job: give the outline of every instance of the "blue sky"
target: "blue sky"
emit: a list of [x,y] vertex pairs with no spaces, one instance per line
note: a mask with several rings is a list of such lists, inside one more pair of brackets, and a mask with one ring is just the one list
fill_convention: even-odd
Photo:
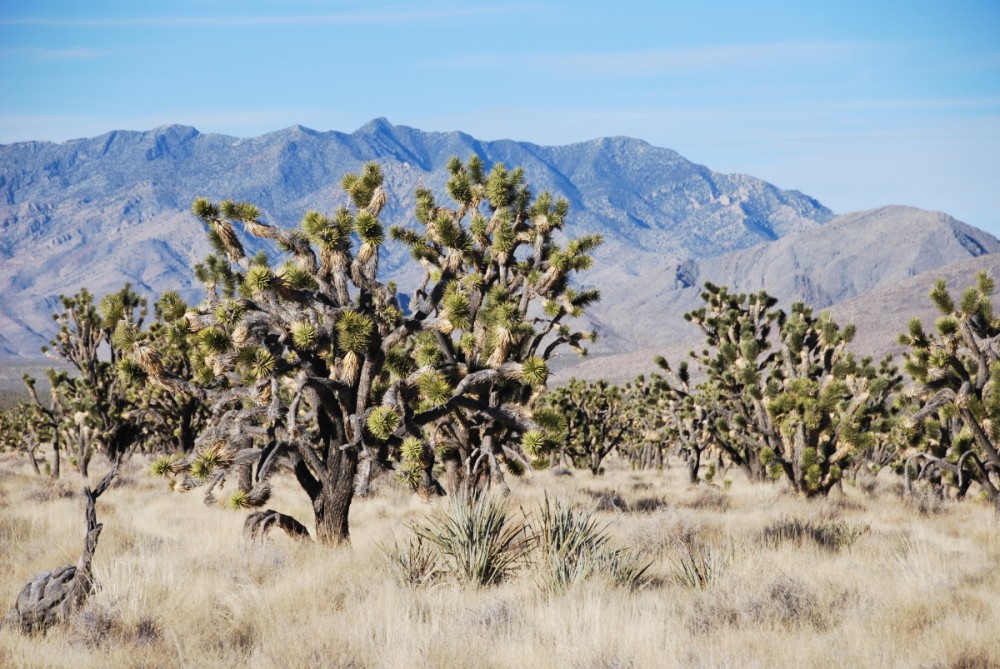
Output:
[[171,122],[192,125],[203,131],[251,137],[298,123],[319,130],[352,131],[374,117],[427,130],[462,130],[482,139],[510,138],[544,144],[561,144],[625,134],[674,150],[717,171],[746,173],[808,193],[839,213],[895,203],[939,210],[1000,235],[1000,0],[765,2],[593,2],[487,3],[429,0],[421,3],[222,0],[151,2],[0,0],[0,143],[96,136],[112,129],[148,129]]

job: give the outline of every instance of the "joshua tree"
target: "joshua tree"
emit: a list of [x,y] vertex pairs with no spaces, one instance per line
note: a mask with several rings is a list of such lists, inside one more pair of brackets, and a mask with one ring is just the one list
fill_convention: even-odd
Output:
[[720,404],[710,400],[713,390],[710,386],[692,389],[689,367],[686,361],[681,362],[675,374],[668,361],[660,355],[654,361],[668,376],[653,375],[652,384],[655,400],[653,410],[661,415],[664,427],[664,439],[673,443],[674,447],[687,461],[690,483],[694,484],[699,481],[699,471],[704,452],[717,444],[715,426]]
[[1000,503],[1000,379],[1000,320],[994,316],[991,299],[995,286],[992,277],[980,271],[974,284],[963,292],[960,302],[956,304],[944,280],[939,278],[929,296],[942,315],[935,323],[936,333],[926,333],[919,319],[912,320],[907,333],[900,335],[899,343],[907,347],[904,368],[916,382],[907,395],[913,411],[904,422],[904,429],[912,449],[904,455],[908,487],[913,468],[919,467],[918,476],[938,477],[940,482],[954,486],[958,496],[963,496],[974,481],[994,503]]
[[[0,413],[0,450],[22,451],[27,454],[35,474],[41,475],[36,452],[39,445],[51,435],[51,430],[45,427],[48,423],[46,415],[34,404],[22,401],[16,405]],[[55,465],[58,466],[58,458]]]
[[602,380],[592,383],[581,380],[571,379],[567,384],[554,390],[546,400],[548,406],[563,417],[564,425],[564,451],[573,461],[577,467],[587,467],[595,477],[603,472],[601,464],[609,453],[633,437],[632,430],[637,421],[634,407],[629,406],[632,399],[622,388]]
[[[118,375],[128,384],[132,415],[141,418],[142,439],[145,449],[157,452],[189,453],[194,449],[196,438],[207,426],[209,411],[204,392],[178,392],[176,387],[162,383],[149,383],[149,376],[139,364],[129,356],[122,356],[117,363]],[[185,316],[189,308],[176,292],[168,291],[155,302],[155,318],[146,331],[141,331],[138,324],[127,319],[119,322],[111,339],[115,346],[140,346],[156,351],[162,370],[155,370],[158,374],[185,381],[208,390],[212,385],[212,372],[206,368],[203,351],[199,347],[197,338],[190,330]]]
[[[840,481],[845,466],[878,442],[887,438],[893,422],[887,405],[890,394],[900,387],[901,380],[887,358],[877,368],[868,357],[859,361],[846,348],[855,335],[853,325],[841,329],[825,313],[815,318],[811,309],[800,303],[793,304],[790,315],[780,310],[769,311],[777,302],[767,294],[733,295],[726,289],[707,284],[703,296],[708,306],[684,316],[704,331],[709,348],[692,355],[708,377],[692,396],[685,382],[673,384],[673,393],[687,404],[684,416],[693,423],[685,430],[715,444],[753,479],[762,480],[767,474],[786,477],[796,490],[807,495],[824,494]],[[778,327],[777,346],[773,347],[771,328]]]
[[[568,202],[543,193],[533,199],[520,168],[509,171],[499,163],[486,176],[482,162],[475,155],[464,165],[455,157],[449,163],[448,193],[455,208],[439,206],[429,190],[417,190],[416,218],[425,229],[420,233],[395,227],[392,234],[406,244],[425,269],[424,282],[416,295],[455,331],[424,332],[411,340],[409,362],[395,373],[412,375],[399,387],[402,392],[416,383],[425,396],[439,395],[441,406],[418,407],[417,422],[427,424],[454,489],[469,490],[491,484],[507,492],[501,464],[517,476],[541,454],[548,442],[530,413],[547,380],[549,359],[564,345],[584,355],[583,342],[595,340],[596,334],[573,330],[565,320],[580,316],[586,307],[600,299],[598,290],[579,290],[569,287],[570,276],[591,266],[590,252],[602,242],[600,236],[582,236],[561,246],[554,240],[568,213]],[[420,372],[429,362],[438,372]],[[533,416],[544,423],[543,412]]]
[[54,476],[58,477],[60,443],[71,452],[81,476],[87,476],[90,459],[96,451],[102,451],[112,460],[131,447],[139,435],[138,417],[131,412],[132,405],[128,383],[115,372],[121,353],[112,339],[112,333],[123,319],[140,327],[145,314],[145,302],[126,285],[122,290],[105,296],[98,307],[94,306],[92,296],[85,288],[73,297],[60,297],[64,309],[54,317],[60,328],[55,337],[43,351],[53,359],[71,366],[72,372],[47,370],[52,389],[52,404],[46,407],[37,396],[34,378],[26,375],[24,380],[36,409],[33,423],[36,438],[44,432],[51,436],[54,452]]
[[118,472],[121,462],[120,457],[113,464],[111,469],[93,490],[84,486],[86,529],[83,550],[76,565],[69,565],[37,574],[23,588],[18,596],[14,606],[8,614],[7,621],[27,632],[44,630],[59,620],[67,617],[80,607],[93,591],[94,587],[91,565],[103,525],[98,523],[96,517],[96,501],[107,489]]
[[824,494],[841,479],[844,468],[888,439],[893,425],[893,417],[889,407],[889,396],[901,388],[901,378],[887,357],[877,368],[868,357],[858,360],[846,348],[855,335],[851,324],[841,330],[826,313],[814,318],[810,308],[796,302],[781,329],[781,370],[773,375],[766,388],[768,413],[775,422],[781,437],[781,450],[762,452],[762,460],[776,471],[779,467],[798,490],[808,495]]
[[627,398],[626,410],[632,421],[628,442],[619,447],[628,458],[632,467],[636,469],[661,468],[666,467],[665,452],[671,442],[669,425],[664,408],[667,388],[661,376],[654,374],[647,380],[643,374],[624,385],[624,392]]
[[[453,485],[464,490],[490,484],[506,488],[501,465],[520,473],[544,441],[529,410],[548,377],[547,361],[562,343],[577,347],[592,335],[572,331],[562,321],[598,298],[596,291],[576,291],[568,286],[569,275],[590,266],[589,251],[601,240],[589,236],[558,247],[552,234],[561,228],[568,205],[542,194],[533,199],[520,170],[509,171],[497,164],[487,176],[475,156],[466,164],[450,160],[448,190],[456,207],[438,206],[429,191],[417,190],[416,228],[394,227],[390,234],[406,245],[426,270],[405,311],[394,286],[378,277],[379,252],[386,235],[379,216],[388,198],[380,168],[373,162],[341,181],[350,203],[328,216],[308,211],[298,230],[287,231],[262,222],[259,210],[247,203],[195,201],[193,211],[205,224],[217,252],[195,270],[207,289],[206,300],[186,316],[216,388],[206,392],[165,369],[158,353],[136,333],[121,332],[121,341],[151,383],[205,397],[212,405],[208,427],[197,440],[195,452],[178,461],[164,460],[155,467],[162,473],[182,474],[181,490],[209,480],[208,495],[238,468],[257,465],[251,487],[229,498],[235,506],[261,506],[268,498],[269,478],[280,459],[288,462],[313,505],[318,540],[332,544],[349,540],[348,513],[356,489],[364,494],[377,471],[392,468],[424,496],[442,493],[433,468],[439,457],[453,473]],[[286,258],[273,262],[263,253],[248,258],[237,233],[237,225]]]
[[[761,452],[780,450],[780,437],[764,405],[763,392],[769,370],[773,369],[777,354],[772,351],[771,333],[775,324],[780,328],[786,315],[779,310],[772,310],[777,300],[763,292],[747,295],[733,295],[726,288],[707,283],[701,296],[707,305],[683,316],[698,327],[705,334],[707,347],[700,352],[691,354],[707,378],[697,393],[690,415],[698,417],[698,424],[691,429],[692,435],[708,431],[712,440],[734,464],[744,470],[750,479],[759,481],[767,479],[766,463],[761,461]],[[672,385],[681,394],[686,383]]]

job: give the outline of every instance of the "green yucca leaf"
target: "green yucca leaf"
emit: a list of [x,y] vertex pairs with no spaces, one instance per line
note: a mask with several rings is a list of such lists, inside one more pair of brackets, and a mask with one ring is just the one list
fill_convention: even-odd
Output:
[[391,408],[387,406],[378,406],[371,410],[367,419],[367,426],[372,435],[381,440],[386,440],[394,433],[399,424],[399,415]]
[[963,291],[961,302],[961,311],[967,314],[972,314],[978,311],[980,296],[981,298],[979,291],[974,287],[970,287]]
[[422,478],[422,468],[417,462],[411,461],[405,461],[397,468],[396,473],[397,479],[403,484],[413,489],[418,487]]
[[364,315],[350,310],[342,312],[336,323],[338,334],[338,342],[341,349],[349,352],[360,353],[364,351],[368,344],[374,325],[371,319]]
[[257,349],[254,361],[250,371],[250,375],[255,381],[272,373],[275,365],[275,361],[271,353],[263,349]]
[[464,330],[470,328],[471,324],[471,307],[469,298],[460,289],[457,283],[452,282],[448,287],[443,298],[444,316],[453,324],[455,328]]
[[535,356],[529,356],[522,364],[522,370],[521,375],[524,381],[532,386],[536,386],[544,384],[548,377],[549,372],[547,364],[543,359]]
[[946,337],[954,335],[958,332],[960,325],[958,320],[952,316],[942,316],[935,321],[935,327],[942,336]]
[[291,331],[293,342],[296,348],[306,351],[310,351],[316,348],[318,341],[318,334],[316,328],[313,324],[306,322],[297,322],[292,325]]
[[236,206],[233,218],[245,221],[255,221],[260,218],[260,212],[259,208],[247,202],[241,202]]
[[126,357],[119,360],[117,367],[117,373],[120,379],[126,382],[139,382],[144,380],[147,375],[141,366],[131,358]]
[[208,351],[214,353],[222,353],[228,351],[232,342],[229,334],[217,326],[211,326],[202,330],[198,334],[198,339],[201,345]]
[[159,317],[166,322],[171,323],[183,318],[187,310],[187,305],[176,291],[167,291],[161,295],[155,306],[156,312]]
[[214,315],[217,322],[228,327],[232,327],[244,316],[244,310],[241,304],[235,300],[227,300],[217,308]]
[[279,272],[280,279],[288,287],[295,290],[315,290],[318,286],[315,280],[310,273],[306,269],[295,262],[289,261],[283,266]]
[[300,224],[302,230],[308,235],[316,237],[321,236],[333,227],[333,222],[327,217],[316,211],[311,210],[306,212]]
[[541,431],[533,430],[523,434],[521,442],[521,446],[525,453],[537,458],[545,446],[546,442],[545,436]]
[[231,495],[227,500],[227,506],[236,510],[242,510],[251,508],[249,501],[249,494],[245,491],[240,491],[238,490]]
[[132,348],[141,338],[141,333],[137,324],[124,320],[120,320],[114,330],[112,337],[112,342],[115,347],[122,351],[126,351]]
[[124,316],[124,303],[120,294],[108,294],[103,297],[99,305],[98,310],[103,318],[103,327],[108,328],[114,328]]
[[405,462],[416,463],[421,462],[423,454],[423,443],[420,439],[410,436],[403,441],[400,447],[400,454]]
[[429,370],[421,375],[418,381],[418,385],[421,397],[429,406],[436,407],[444,405],[451,397],[453,393],[453,389],[445,377],[438,370]]
[[248,345],[240,348],[236,354],[236,362],[241,365],[246,366],[252,365],[256,357],[258,349],[257,345]]
[[270,269],[265,266],[255,265],[250,267],[244,279],[244,284],[250,293],[255,295],[269,288],[274,277]]
[[462,334],[459,340],[459,347],[467,357],[472,357],[477,346],[477,340],[475,335],[471,332],[467,332]]
[[153,476],[162,477],[169,475],[173,472],[173,467],[179,458],[177,455],[165,455],[158,458],[151,464],[150,471]]
[[194,215],[203,220],[211,218],[215,218],[219,216],[219,211],[217,207],[210,202],[207,198],[200,197],[195,199],[192,205],[192,211]]
[[216,463],[209,459],[197,458],[191,464],[190,469],[190,473],[193,478],[197,480],[203,480],[209,477],[214,470]]
[[362,242],[368,243],[377,246],[382,244],[384,240],[384,230],[382,225],[378,218],[372,214],[366,211],[362,211],[355,217],[355,223],[358,234]]

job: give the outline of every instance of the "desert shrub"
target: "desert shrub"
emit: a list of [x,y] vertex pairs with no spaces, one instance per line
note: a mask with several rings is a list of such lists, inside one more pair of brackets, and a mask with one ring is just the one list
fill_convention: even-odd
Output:
[[845,521],[820,521],[786,518],[777,521],[763,530],[763,541],[770,546],[787,542],[801,546],[808,542],[828,550],[837,551],[843,548],[849,548],[862,536],[870,531],[870,524],[852,524]]
[[596,501],[596,510],[601,511],[612,511],[625,512],[629,511],[629,505],[621,495],[617,492],[609,489],[597,490],[588,490],[583,491],[589,496]]
[[691,509],[713,511],[717,511],[721,512],[729,509],[731,504],[731,500],[725,493],[714,487],[701,487],[693,498],[687,501],[684,505]]
[[785,628],[792,626],[801,626],[823,629],[828,625],[815,593],[799,581],[785,576],[780,576],[773,580],[764,583],[762,588],[736,595],[721,591],[713,595],[697,601],[687,618],[686,625],[689,631],[696,634],[705,634],[726,626],[737,628],[757,628],[770,625]]

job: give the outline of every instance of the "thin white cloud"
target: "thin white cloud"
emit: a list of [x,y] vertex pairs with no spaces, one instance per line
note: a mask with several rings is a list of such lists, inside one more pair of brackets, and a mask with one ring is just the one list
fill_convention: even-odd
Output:
[[[466,7],[428,8],[312,14],[247,15],[237,16],[177,16],[113,17],[93,19],[75,18],[71,19],[35,18],[0,19],[0,26],[30,26],[84,28],[151,27],[217,28],[267,26],[307,26],[345,24],[397,24],[466,18],[525,11],[530,7],[526,5],[504,5],[489,7]],[[537,10],[539,6],[533,5],[530,9]]]
[[7,58],[23,56],[38,61],[55,61],[82,60],[105,57],[115,55],[113,51],[96,49],[85,47],[50,48],[32,47],[11,47],[9,48],[0,48],[0,58]]
[[426,65],[443,69],[456,69],[501,67],[506,68],[517,67],[571,74],[609,77],[684,74],[735,68],[752,68],[774,63],[812,63],[824,61],[833,63],[868,55],[889,45],[872,42],[823,42],[789,42],[757,43],[686,47],[672,47],[627,51],[517,54],[499,53],[481,53],[428,61]]

